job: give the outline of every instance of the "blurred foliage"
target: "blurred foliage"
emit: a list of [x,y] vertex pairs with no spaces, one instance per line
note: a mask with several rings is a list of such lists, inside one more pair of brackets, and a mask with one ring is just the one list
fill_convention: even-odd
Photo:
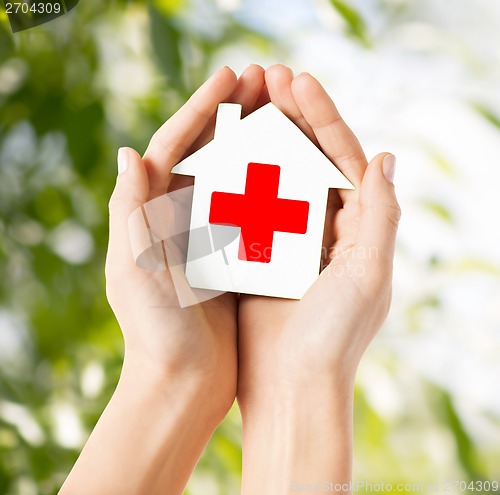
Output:
[[[0,323],[4,341],[12,331],[20,342],[11,354],[0,353],[0,494],[55,494],[77,457],[82,444],[109,399],[119,376],[122,357],[122,336],[106,301],[103,269],[107,242],[107,202],[114,185],[116,171],[115,150],[125,143],[143,151],[150,136],[203,81],[218,49],[249,36],[260,39],[264,47],[266,39],[211,6],[214,13],[220,17],[221,29],[208,33],[189,26],[181,13],[183,2],[160,0],[147,4],[137,1],[81,2],[73,13],[44,26],[13,35],[4,16],[0,23],[0,234]],[[241,454],[238,432],[234,431],[237,412],[233,412],[214,439],[199,468],[213,474],[228,491],[238,479]],[[106,79],[110,62],[105,49],[122,45],[120,53],[148,73],[143,78],[154,88],[145,94],[127,94],[131,81],[124,79],[110,83]],[[135,116],[130,125],[120,127],[112,106],[124,103]],[[108,37],[136,21],[136,40],[128,43]],[[138,47],[141,36],[147,42],[144,48]]]
[[348,34],[354,38],[364,46],[369,47],[371,43],[369,37],[367,26],[363,18],[357,10],[351,7],[348,3],[343,0],[330,0],[330,3],[346,23]]
[[433,199],[422,199],[421,203],[422,207],[430,212],[445,222],[451,224],[453,224],[454,221],[452,213],[449,208],[448,208],[440,202]]
[[[122,336],[105,298],[103,269],[107,242],[107,204],[116,176],[115,154],[118,147],[127,144],[143,152],[151,135],[205,79],[221,51],[241,43],[268,54],[281,40],[270,39],[214,1],[199,3],[177,0],[114,0],[103,2],[83,0],[70,14],[40,27],[12,35],[5,14],[0,12],[0,333],[6,349],[0,348],[0,494],[55,494],[77,458],[82,445],[113,392],[121,369]],[[420,473],[428,473],[433,459],[412,456],[408,447],[419,440],[408,432],[417,427],[450,436],[458,473],[471,479],[491,474],[477,459],[478,454],[448,394],[432,386],[419,382],[414,394],[422,399],[418,408],[410,401],[396,419],[383,418],[369,403],[363,386],[356,389],[356,460],[368,480],[411,481]],[[241,470],[241,424],[235,407],[211,441],[197,468],[191,493],[205,493],[204,484],[210,479],[220,494],[238,493]],[[371,44],[367,22],[347,0],[330,0],[331,7],[341,16],[351,39],[365,47]],[[408,308],[408,328],[419,328],[423,312],[439,309],[440,300],[431,293]],[[446,206],[432,199],[424,199],[423,208],[450,224],[454,218]],[[475,260],[462,260],[463,269],[481,269],[498,275],[497,267]],[[483,106],[476,108],[497,127],[499,119]],[[438,167],[447,172],[453,168],[440,154],[435,156]]]
[[500,128],[500,116],[491,109],[486,105],[482,103],[475,103],[471,106],[490,123],[494,125],[496,128]]

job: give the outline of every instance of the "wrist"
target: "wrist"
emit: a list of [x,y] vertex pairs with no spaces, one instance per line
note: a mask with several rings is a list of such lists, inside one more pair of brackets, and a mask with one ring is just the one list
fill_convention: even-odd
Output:
[[173,406],[180,416],[184,415],[187,420],[190,415],[196,416],[196,421],[212,430],[216,428],[234,402],[234,393],[229,399],[218,401],[214,396],[217,383],[216,378],[208,374],[203,375],[198,373],[182,371],[174,372],[159,368],[142,356],[131,352],[126,352],[118,385],[116,390],[135,399]]
[[339,367],[320,376],[316,373],[305,373],[305,366],[296,371],[288,371],[282,376],[278,373],[269,372],[265,373],[267,377],[272,376],[272,380],[254,373],[240,373],[238,385],[238,402],[243,416],[248,415],[258,414],[262,411],[268,411],[270,407],[275,408],[283,408],[288,411],[298,407],[309,408],[308,404],[322,403],[326,402],[333,406],[337,404],[345,403],[352,398],[356,369],[347,370]]
[[[299,426],[301,422],[307,418],[314,421],[318,424],[322,423],[322,414],[326,413],[329,419],[327,423],[336,422],[342,424],[346,418],[350,420],[349,414],[352,410],[354,388],[353,381],[343,381],[339,383],[320,379],[308,384],[280,385],[275,384],[261,385],[256,393],[252,390],[247,393],[238,393],[238,400],[244,424],[251,427],[260,423],[275,420],[280,423],[284,421],[294,426]],[[297,433],[301,433],[300,428]]]
[[[324,384],[311,383],[308,387],[266,389],[256,400],[240,402],[243,422],[243,494],[284,494],[290,492],[294,484],[317,485],[324,482],[347,483],[351,480],[353,395],[353,387],[347,383],[331,386]],[[257,479],[252,473],[260,473]]]
[[61,493],[79,494],[83,493],[104,494],[126,493],[130,494],[155,493],[164,493],[167,486],[169,494],[183,493],[184,488],[203,450],[218,424],[218,419],[211,408],[207,390],[195,380],[187,380],[183,377],[166,376],[128,352],[125,359],[118,386],[94,430]]

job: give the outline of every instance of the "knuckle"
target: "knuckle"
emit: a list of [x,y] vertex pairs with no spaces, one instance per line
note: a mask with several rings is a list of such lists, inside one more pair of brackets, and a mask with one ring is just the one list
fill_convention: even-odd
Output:
[[118,195],[115,190],[111,196],[108,202],[108,209],[110,213],[118,208],[118,207],[120,203],[120,199]]
[[375,219],[377,218],[384,219],[396,230],[397,230],[401,216],[401,209],[399,203],[396,201],[373,205],[363,205],[363,211],[371,217],[369,218]]
[[156,131],[151,140],[151,143],[156,143],[157,146],[162,149],[167,157],[172,157],[176,160],[180,158],[184,154],[184,149],[182,145],[166,136],[166,134],[161,128],[157,131]]
[[123,291],[122,286],[119,275],[114,267],[110,266],[105,268],[105,291],[106,297],[110,305],[113,309],[119,306],[119,302],[123,300]]
[[106,284],[106,297],[108,302],[110,306],[114,311],[117,306],[117,303],[119,299],[119,298],[116,294],[116,292],[112,287],[110,284]]
[[114,189],[109,199],[108,204],[108,209],[111,213],[111,211],[120,208],[128,194],[128,188],[126,183],[120,182],[120,178],[118,178]]
[[104,274],[105,276],[106,294],[110,288],[114,283],[114,282],[118,277],[116,266],[113,262],[108,255],[105,265]]
[[388,220],[392,227],[396,230],[397,230],[401,217],[401,209],[397,201],[394,204],[386,205],[386,208],[388,212],[387,217]]
[[362,208],[364,212],[374,216],[375,217],[379,216],[392,217],[398,221],[401,215],[401,210],[397,202],[383,202],[376,204],[363,204]]
[[186,103],[185,106],[188,110],[201,120],[207,120],[211,118],[214,114],[213,109],[209,109],[202,105],[198,105],[198,101],[195,97],[191,97]]
[[108,203],[108,208],[110,223],[113,218],[119,218],[124,209],[126,202],[125,204],[124,198],[117,195],[113,195],[110,199]]
[[134,205],[139,206],[143,204],[145,200],[139,195],[133,185],[127,184],[122,184],[114,190],[108,201],[108,210],[111,216],[124,210],[129,210],[134,209]]

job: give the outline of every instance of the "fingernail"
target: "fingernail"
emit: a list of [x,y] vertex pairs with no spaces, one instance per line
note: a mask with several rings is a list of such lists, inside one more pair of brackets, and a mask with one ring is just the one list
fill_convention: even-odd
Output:
[[396,158],[393,154],[389,154],[384,157],[383,162],[383,173],[385,177],[390,183],[394,183],[395,169],[396,162]]
[[118,155],[117,159],[118,165],[118,174],[121,174],[127,170],[128,166],[128,154],[127,149],[123,147],[118,149]]

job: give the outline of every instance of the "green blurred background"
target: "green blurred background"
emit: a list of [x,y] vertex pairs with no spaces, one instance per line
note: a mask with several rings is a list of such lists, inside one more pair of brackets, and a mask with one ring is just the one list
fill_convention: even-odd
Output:
[[[278,62],[289,64],[297,73],[308,69],[326,86],[371,156],[385,149],[398,155],[397,186],[403,213],[396,263],[394,302],[389,319],[361,365],[356,386],[354,479],[377,483],[425,483],[450,480],[500,480],[500,242],[498,185],[500,178],[500,4],[495,0],[422,1],[398,0],[159,0],[148,2],[82,0],[72,12],[45,25],[12,35],[4,10],[0,14],[0,494],[56,494],[117,383],[123,352],[121,333],[105,298],[103,267],[107,241],[107,203],[115,181],[117,147],[128,144],[143,153],[151,135],[215,69],[227,64],[239,73],[252,61],[265,66]],[[238,494],[241,475],[241,423],[235,407],[213,437],[188,487],[188,494]]]

